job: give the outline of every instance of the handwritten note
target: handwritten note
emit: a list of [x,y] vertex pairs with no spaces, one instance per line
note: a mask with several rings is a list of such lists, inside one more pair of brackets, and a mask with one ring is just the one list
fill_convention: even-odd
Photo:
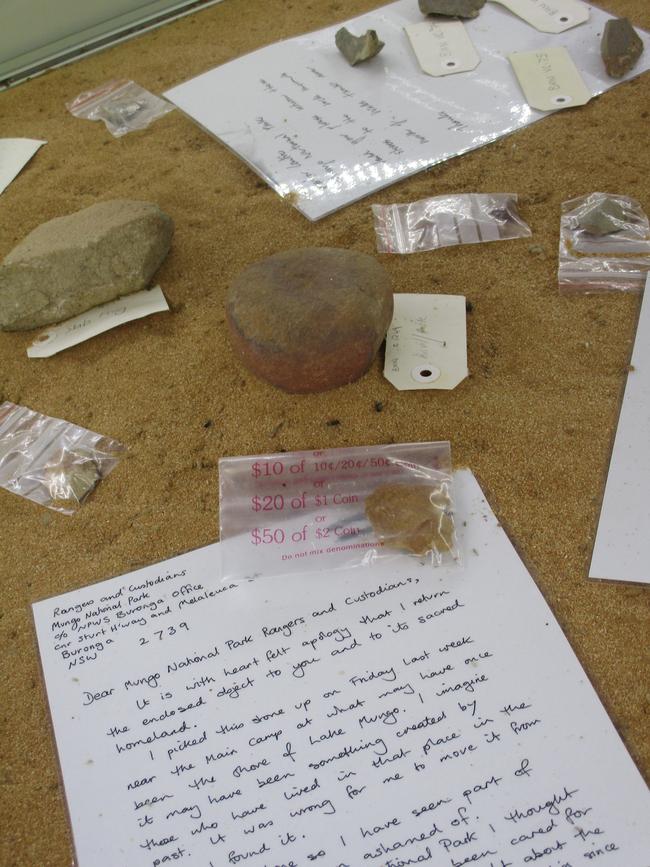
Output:
[[607,867],[648,867],[650,795],[552,615],[488,507],[472,475],[467,471],[457,474],[458,511],[465,516],[466,569],[430,571],[405,557],[402,568],[361,568],[345,574],[254,581],[234,587],[218,581],[218,545],[34,605],[34,617],[80,867],[156,867],[183,864],[189,867],[321,865],[402,867],[426,862],[443,867],[577,866],[594,861]]
[[403,293],[395,293],[393,318],[386,337],[384,376],[399,390],[428,389],[432,388],[453,389],[468,376],[466,324],[466,300],[464,296]]
[[159,285],[152,288],[139,291],[91,309],[58,325],[54,325],[37,336],[33,342],[26,350],[29,358],[40,358],[49,357],[117,326],[158,312],[169,311],[169,306]]
[[433,76],[455,74],[473,69],[479,64],[480,59],[461,20],[436,19],[432,16],[421,22],[408,26],[405,30],[422,71]]
[[[386,46],[373,60],[351,69],[335,46],[334,35],[339,25],[271,45],[205,73],[166,92],[165,96],[230,148],[310,219],[318,219],[406,176],[487,143],[546,116],[526,104],[506,57],[512,51],[532,51],[560,45],[568,47],[592,96],[601,93],[618,83],[607,76],[597,50],[604,23],[611,16],[593,7],[589,22],[559,35],[540,33],[499,5],[486,4],[477,18],[464,23],[481,61],[475,70],[435,79],[421,72],[404,28],[424,21],[414,0],[399,0],[345,23],[353,34],[375,29]],[[637,75],[650,67],[650,50],[646,50],[631,75]],[[650,40],[641,32],[648,49]]]
[[541,111],[548,111],[585,105],[591,98],[591,93],[585,84],[572,58],[565,48],[558,46],[531,52],[517,52],[509,55],[509,59],[528,102],[532,107]]

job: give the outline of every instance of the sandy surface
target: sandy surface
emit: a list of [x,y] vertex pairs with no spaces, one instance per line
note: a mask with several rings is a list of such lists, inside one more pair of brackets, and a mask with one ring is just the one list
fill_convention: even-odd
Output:
[[[30,602],[94,582],[214,541],[218,535],[218,458],[227,455],[390,442],[450,439],[456,464],[470,466],[558,619],[632,755],[646,777],[650,776],[647,675],[648,589],[585,580],[638,312],[639,296],[560,298],[555,279],[560,202],[594,190],[629,193],[650,209],[649,76],[619,86],[581,109],[560,113],[514,135],[407,180],[312,225],[229,152],[176,110],[145,131],[114,140],[101,125],[74,119],[63,103],[83,90],[117,76],[131,77],[155,93],[269,42],[332,23],[372,7],[369,1],[296,4],[270,0],[225,0],[220,4],[0,94],[0,135],[45,138],[49,143],[0,198],[0,256],[42,221],[111,197],[155,200],[177,223],[172,251],[158,275],[173,311],[129,324],[49,360],[31,361],[24,352],[34,333],[0,333],[0,396],[115,437],[129,446],[129,455],[74,518],[58,515],[0,490],[2,696],[1,727],[1,863],[15,867],[67,867],[72,851],[30,613]],[[406,257],[380,256],[398,291],[465,294],[473,307],[468,317],[470,377],[453,392],[398,392],[383,378],[379,358],[361,381],[328,393],[306,396],[287,395],[251,377],[231,354],[224,321],[224,298],[230,280],[251,261],[290,247],[325,245],[375,252],[370,202],[409,201],[438,193],[517,191],[523,216],[533,228],[534,238],[498,244],[466,246]],[[609,0],[608,9],[650,30],[648,0]]]

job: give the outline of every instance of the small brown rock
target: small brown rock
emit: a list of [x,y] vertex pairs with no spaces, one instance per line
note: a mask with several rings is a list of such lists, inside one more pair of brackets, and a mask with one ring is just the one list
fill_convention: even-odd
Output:
[[614,78],[621,78],[635,66],[643,51],[643,42],[627,18],[611,19],[606,22],[601,42],[601,53],[608,75]]
[[395,483],[378,486],[365,500],[365,513],[379,539],[388,547],[409,551],[417,555],[422,555],[432,552],[440,554],[452,551],[454,546],[454,525],[450,511],[451,503],[446,489],[441,485]]
[[233,345],[242,362],[255,374],[288,392],[303,393],[324,391],[355,381],[368,370],[392,320],[393,298],[389,279],[383,268],[373,257],[359,252],[332,248],[304,248],[279,253],[251,265],[234,280],[229,291],[226,309]]

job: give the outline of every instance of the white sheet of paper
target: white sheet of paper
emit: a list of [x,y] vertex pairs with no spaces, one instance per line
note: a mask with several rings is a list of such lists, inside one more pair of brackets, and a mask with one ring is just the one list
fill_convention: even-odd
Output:
[[33,605],[35,621],[79,867],[128,867],[321,864],[354,867],[371,862],[384,867],[429,862],[437,867],[586,864],[592,860],[609,867],[648,867],[650,795],[552,614],[487,505],[471,472],[456,474],[458,511],[465,519],[466,568],[432,571],[405,557],[402,569],[362,568],[343,574],[253,581],[236,587],[218,582],[218,545]]
[[0,140],[0,194],[4,191],[39,149],[46,141],[23,138],[5,138]]
[[131,321],[148,316],[154,313],[168,311],[169,307],[160,286],[156,286],[149,289],[145,289],[95,307],[75,317],[53,326],[41,333],[27,349],[27,355],[31,358],[46,358],[78,344],[108,330]]
[[648,440],[650,433],[650,274],[646,282],[631,363],[632,368],[628,376],[611,459],[589,574],[591,578],[650,583],[650,503],[647,496],[650,491],[650,455],[648,451]]
[[[527,105],[507,58],[507,54],[565,44],[594,96],[619,83],[607,76],[600,55],[600,33],[610,15],[592,6],[589,22],[555,36],[539,32],[498,4],[485,4],[478,17],[464,23],[481,60],[476,70],[436,79],[422,73],[403,27],[424,21],[415,0],[397,0],[344,24],[355,35],[374,28],[386,46],[374,59],[351,68],[335,47],[334,35],[340,24],[269,46],[207,72],[166,92],[165,96],[247,162],[282,196],[291,195],[293,204],[310,219],[318,219],[385,186],[432,165],[478,147],[546,116]],[[641,31],[646,48],[631,76],[650,68],[650,37]]]

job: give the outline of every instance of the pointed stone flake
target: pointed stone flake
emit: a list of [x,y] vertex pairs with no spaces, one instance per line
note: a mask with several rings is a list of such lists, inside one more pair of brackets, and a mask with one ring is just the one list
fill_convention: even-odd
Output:
[[580,215],[577,226],[590,234],[599,237],[621,231],[626,220],[626,212],[620,203],[615,199],[606,196],[597,201]]
[[643,51],[643,42],[626,17],[618,19],[611,19],[606,22],[601,43],[601,53],[608,75],[614,78],[621,78],[635,66]]
[[350,65],[354,66],[377,55],[384,46],[384,43],[379,39],[375,30],[368,30],[364,35],[357,37],[351,34],[344,26],[336,32],[335,37],[336,46],[346,59]]
[[419,7],[421,12],[426,15],[436,15],[469,19],[477,17],[480,11],[485,4],[486,0],[419,0]]

